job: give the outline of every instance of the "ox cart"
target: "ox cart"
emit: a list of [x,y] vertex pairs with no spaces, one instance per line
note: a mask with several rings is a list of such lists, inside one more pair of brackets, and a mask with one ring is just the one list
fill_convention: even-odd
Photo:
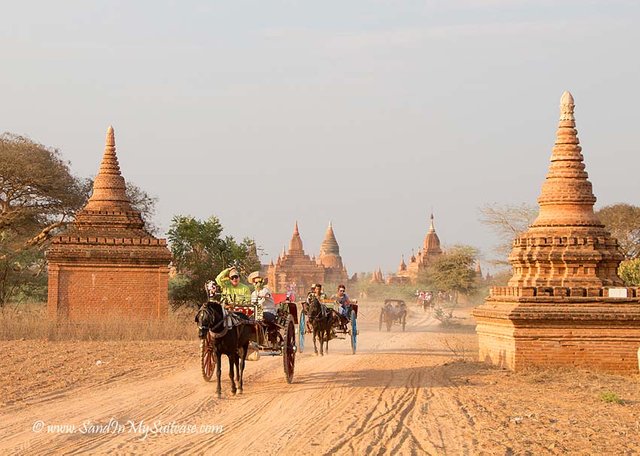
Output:
[[396,323],[402,325],[402,330],[405,331],[407,312],[406,304],[404,300],[396,299],[386,299],[380,311],[379,324],[379,330],[382,330],[383,323],[386,327],[387,331],[390,331],[393,324]]
[[[352,304],[348,305],[348,318],[346,323],[343,323],[338,316],[338,311],[339,305],[336,301],[328,300],[322,300],[321,303],[325,306],[327,310],[336,314],[336,318],[333,320],[332,329],[338,339],[344,339],[349,338],[351,343],[352,354],[355,354],[357,349],[357,341],[358,331],[357,327],[358,311],[358,305],[356,300],[351,300]],[[304,350],[305,342],[305,334],[312,334],[312,329],[309,323],[308,310],[308,305],[305,303],[301,303],[300,308],[301,306],[298,330],[299,332],[298,350],[301,354]]]
[[[256,318],[258,314],[257,305],[243,302],[228,302],[224,304],[228,313],[240,313],[247,317],[243,323],[251,326],[252,334],[250,342],[248,360],[258,360],[261,356],[282,356],[285,377],[288,384],[293,381],[296,354],[297,348],[296,344],[295,327],[298,323],[296,304],[285,299],[284,295],[273,295],[279,306],[275,323],[271,324]],[[213,347],[213,334],[210,330],[201,336],[201,371],[203,379],[208,382],[212,381],[216,364]]]

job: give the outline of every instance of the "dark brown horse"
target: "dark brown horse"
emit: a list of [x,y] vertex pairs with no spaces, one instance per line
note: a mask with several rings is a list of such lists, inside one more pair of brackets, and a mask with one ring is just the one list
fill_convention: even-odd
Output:
[[[243,392],[243,373],[249,344],[252,334],[252,328],[246,316],[239,313],[233,313],[233,326],[229,328],[229,324],[226,320],[221,304],[217,302],[208,302],[200,308],[195,318],[198,324],[201,337],[206,336],[206,331],[210,332],[213,343],[213,351],[216,357],[217,393],[219,399],[221,395],[221,359],[223,354],[227,355],[229,362],[229,375],[231,382],[231,392],[235,395],[237,390],[241,393]],[[239,384],[237,388],[234,379],[234,368],[236,375],[235,379]]]
[[320,344],[320,355],[324,355],[323,344],[326,344],[326,351],[328,355],[328,342],[331,338],[332,328],[337,317],[333,311],[320,303],[318,299],[310,299],[307,308],[308,321],[312,328],[314,351],[318,355],[318,350],[316,344],[316,338]]

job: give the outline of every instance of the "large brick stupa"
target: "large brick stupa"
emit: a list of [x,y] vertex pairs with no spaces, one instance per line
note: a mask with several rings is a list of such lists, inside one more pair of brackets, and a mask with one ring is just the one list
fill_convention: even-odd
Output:
[[140,212],[133,209],[126,193],[126,185],[121,173],[115,150],[114,128],[108,127],[105,150],[98,174],[95,179],[92,194],[85,207],[77,213],[75,221],[65,233],[54,238],[47,254],[49,265],[48,311],[51,317],[79,320],[122,317],[151,319],[165,317],[168,312],[168,266],[172,258],[164,239],[157,239],[146,231]]
[[593,206],[596,200],[586,172],[575,125],[573,96],[566,91],[561,98],[561,114],[549,170],[539,198],[539,215],[527,231],[515,239],[509,259],[513,268],[513,275],[507,287],[494,287],[483,305],[475,309],[480,360],[517,370],[531,366],[578,366],[616,372],[638,372],[637,352],[640,345],[640,288],[624,288],[616,270],[623,258],[617,244],[594,213]]

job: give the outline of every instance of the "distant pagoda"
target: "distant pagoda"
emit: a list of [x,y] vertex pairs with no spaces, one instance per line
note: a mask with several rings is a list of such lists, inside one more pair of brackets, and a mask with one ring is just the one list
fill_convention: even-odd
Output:
[[397,273],[392,282],[403,283],[410,282],[415,283],[421,272],[426,270],[443,252],[441,248],[440,241],[435,229],[434,222],[434,216],[431,212],[429,227],[424,239],[422,248],[418,250],[417,256],[412,252],[408,266],[404,261],[403,256],[399,267]]
[[329,223],[324,239],[321,245],[320,252],[317,260],[325,269],[325,275],[324,282],[334,284],[342,283],[348,281],[348,274],[340,255],[339,248],[333,229],[332,223]]
[[289,290],[294,291],[297,296],[305,296],[312,284],[324,282],[324,268],[305,253],[297,222],[295,222],[294,230],[289,245],[288,251],[283,250],[276,262],[269,265],[267,274],[269,285],[273,291],[282,292]]

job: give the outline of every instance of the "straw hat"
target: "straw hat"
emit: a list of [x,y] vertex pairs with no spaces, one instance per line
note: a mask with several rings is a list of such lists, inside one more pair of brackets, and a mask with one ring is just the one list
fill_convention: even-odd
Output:
[[255,279],[260,278],[260,279],[264,279],[261,274],[260,271],[255,271],[250,274],[249,273],[248,279],[249,283],[253,283]]

